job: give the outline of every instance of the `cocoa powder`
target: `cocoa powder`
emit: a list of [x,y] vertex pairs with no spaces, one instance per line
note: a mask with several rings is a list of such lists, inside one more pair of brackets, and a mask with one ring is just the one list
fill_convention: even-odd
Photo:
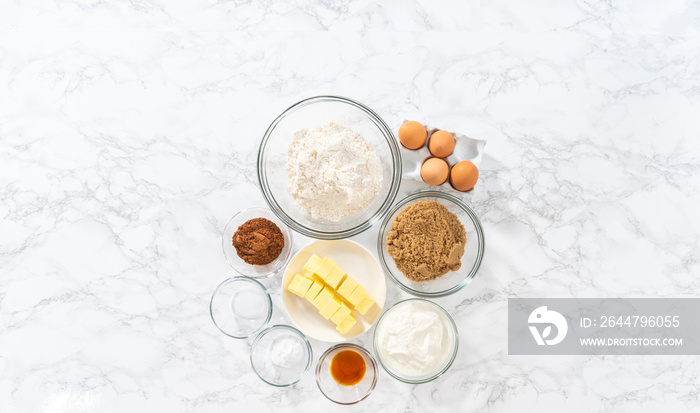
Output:
[[419,282],[431,280],[439,277],[450,271],[457,271],[461,266],[461,258],[464,253],[466,241],[466,231],[456,215],[448,210],[445,206],[433,201],[419,201],[400,212],[392,223],[391,229],[387,237],[387,250],[394,260],[398,269],[409,279]]
[[234,234],[232,238],[232,244],[235,248],[238,256],[247,263],[253,265],[265,265],[270,263],[276,259],[280,254],[284,246],[284,237],[281,231],[277,225],[271,221],[264,218],[254,218],[243,223]]

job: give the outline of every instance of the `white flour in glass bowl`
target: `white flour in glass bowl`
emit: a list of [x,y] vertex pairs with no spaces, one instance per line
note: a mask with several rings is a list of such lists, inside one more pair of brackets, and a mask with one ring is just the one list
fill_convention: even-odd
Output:
[[326,125],[311,129],[302,129],[296,132],[292,141],[288,148],[286,168],[288,177],[288,191],[298,206],[311,214],[313,218],[321,218],[333,221],[337,221],[361,211],[372,203],[381,188],[383,173],[381,161],[374,150],[360,134],[332,122]]

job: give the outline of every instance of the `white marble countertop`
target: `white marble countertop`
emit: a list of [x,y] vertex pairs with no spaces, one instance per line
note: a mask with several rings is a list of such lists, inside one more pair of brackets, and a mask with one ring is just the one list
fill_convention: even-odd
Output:
[[[699,356],[508,356],[507,351],[507,297],[694,297],[700,295],[700,141],[700,8],[697,2],[572,1],[556,2],[426,2],[317,1],[283,2],[134,0],[123,2],[84,0],[22,2],[10,0],[0,10],[0,412],[176,412],[309,411],[672,412],[700,411]],[[255,377],[248,360],[249,343],[220,335],[209,318],[208,305],[213,288],[233,273],[221,253],[221,231],[232,214],[245,207],[265,204],[256,182],[254,159],[262,132],[283,109],[300,99],[319,94],[347,95],[372,107],[395,130],[406,117],[488,139],[479,182],[473,193],[461,195],[482,219],[487,243],[484,262],[475,280],[457,295],[435,300],[451,312],[459,327],[461,346],[452,370],[433,383],[413,386],[398,382],[382,372],[374,394],[356,407],[340,408],[320,395],[311,373],[293,388],[272,388]],[[280,299],[278,279],[263,281],[274,294],[273,322],[289,323]],[[353,238],[373,249],[377,225]],[[406,296],[388,281],[388,304]],[[316,360],[328,345],[313,341]],[[370,333],[352,341],[370,346]],[[399,196],[420,186],[404,185]],[[295,249],[309,241],[298,236]]]

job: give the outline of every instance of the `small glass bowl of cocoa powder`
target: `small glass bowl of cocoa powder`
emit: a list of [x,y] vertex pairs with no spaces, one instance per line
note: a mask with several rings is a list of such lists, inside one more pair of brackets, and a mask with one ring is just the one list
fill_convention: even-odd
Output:
[[268,208],[253,207],[240,211],[231,218],[225,227],[222,238],[222,246],[226,259],[233,269],[243,275],[253,278],[264,278],[280,273],[285,267],[291,257],[292,243],[292,232]]

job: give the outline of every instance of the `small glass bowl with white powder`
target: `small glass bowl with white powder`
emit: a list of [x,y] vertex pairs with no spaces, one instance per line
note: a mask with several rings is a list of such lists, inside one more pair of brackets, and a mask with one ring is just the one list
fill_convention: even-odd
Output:
[[296,328],[286,325],[274,325],[260,333],[252,344],[250,358],[253,369],[260,379],[273,386],[282,387],[290,386],[300,381],[309,370],[313,357],[312,348],[307,338]]
[[452,318],[440,305],[424,299],[414,298],[398,302],[386,311],[378,320],[374,334],[374,346],[379,364],[393,377],[405,383],[414,384],[425,383],[434,380],[446,372],[455,360],[458,349],[458,330]]

